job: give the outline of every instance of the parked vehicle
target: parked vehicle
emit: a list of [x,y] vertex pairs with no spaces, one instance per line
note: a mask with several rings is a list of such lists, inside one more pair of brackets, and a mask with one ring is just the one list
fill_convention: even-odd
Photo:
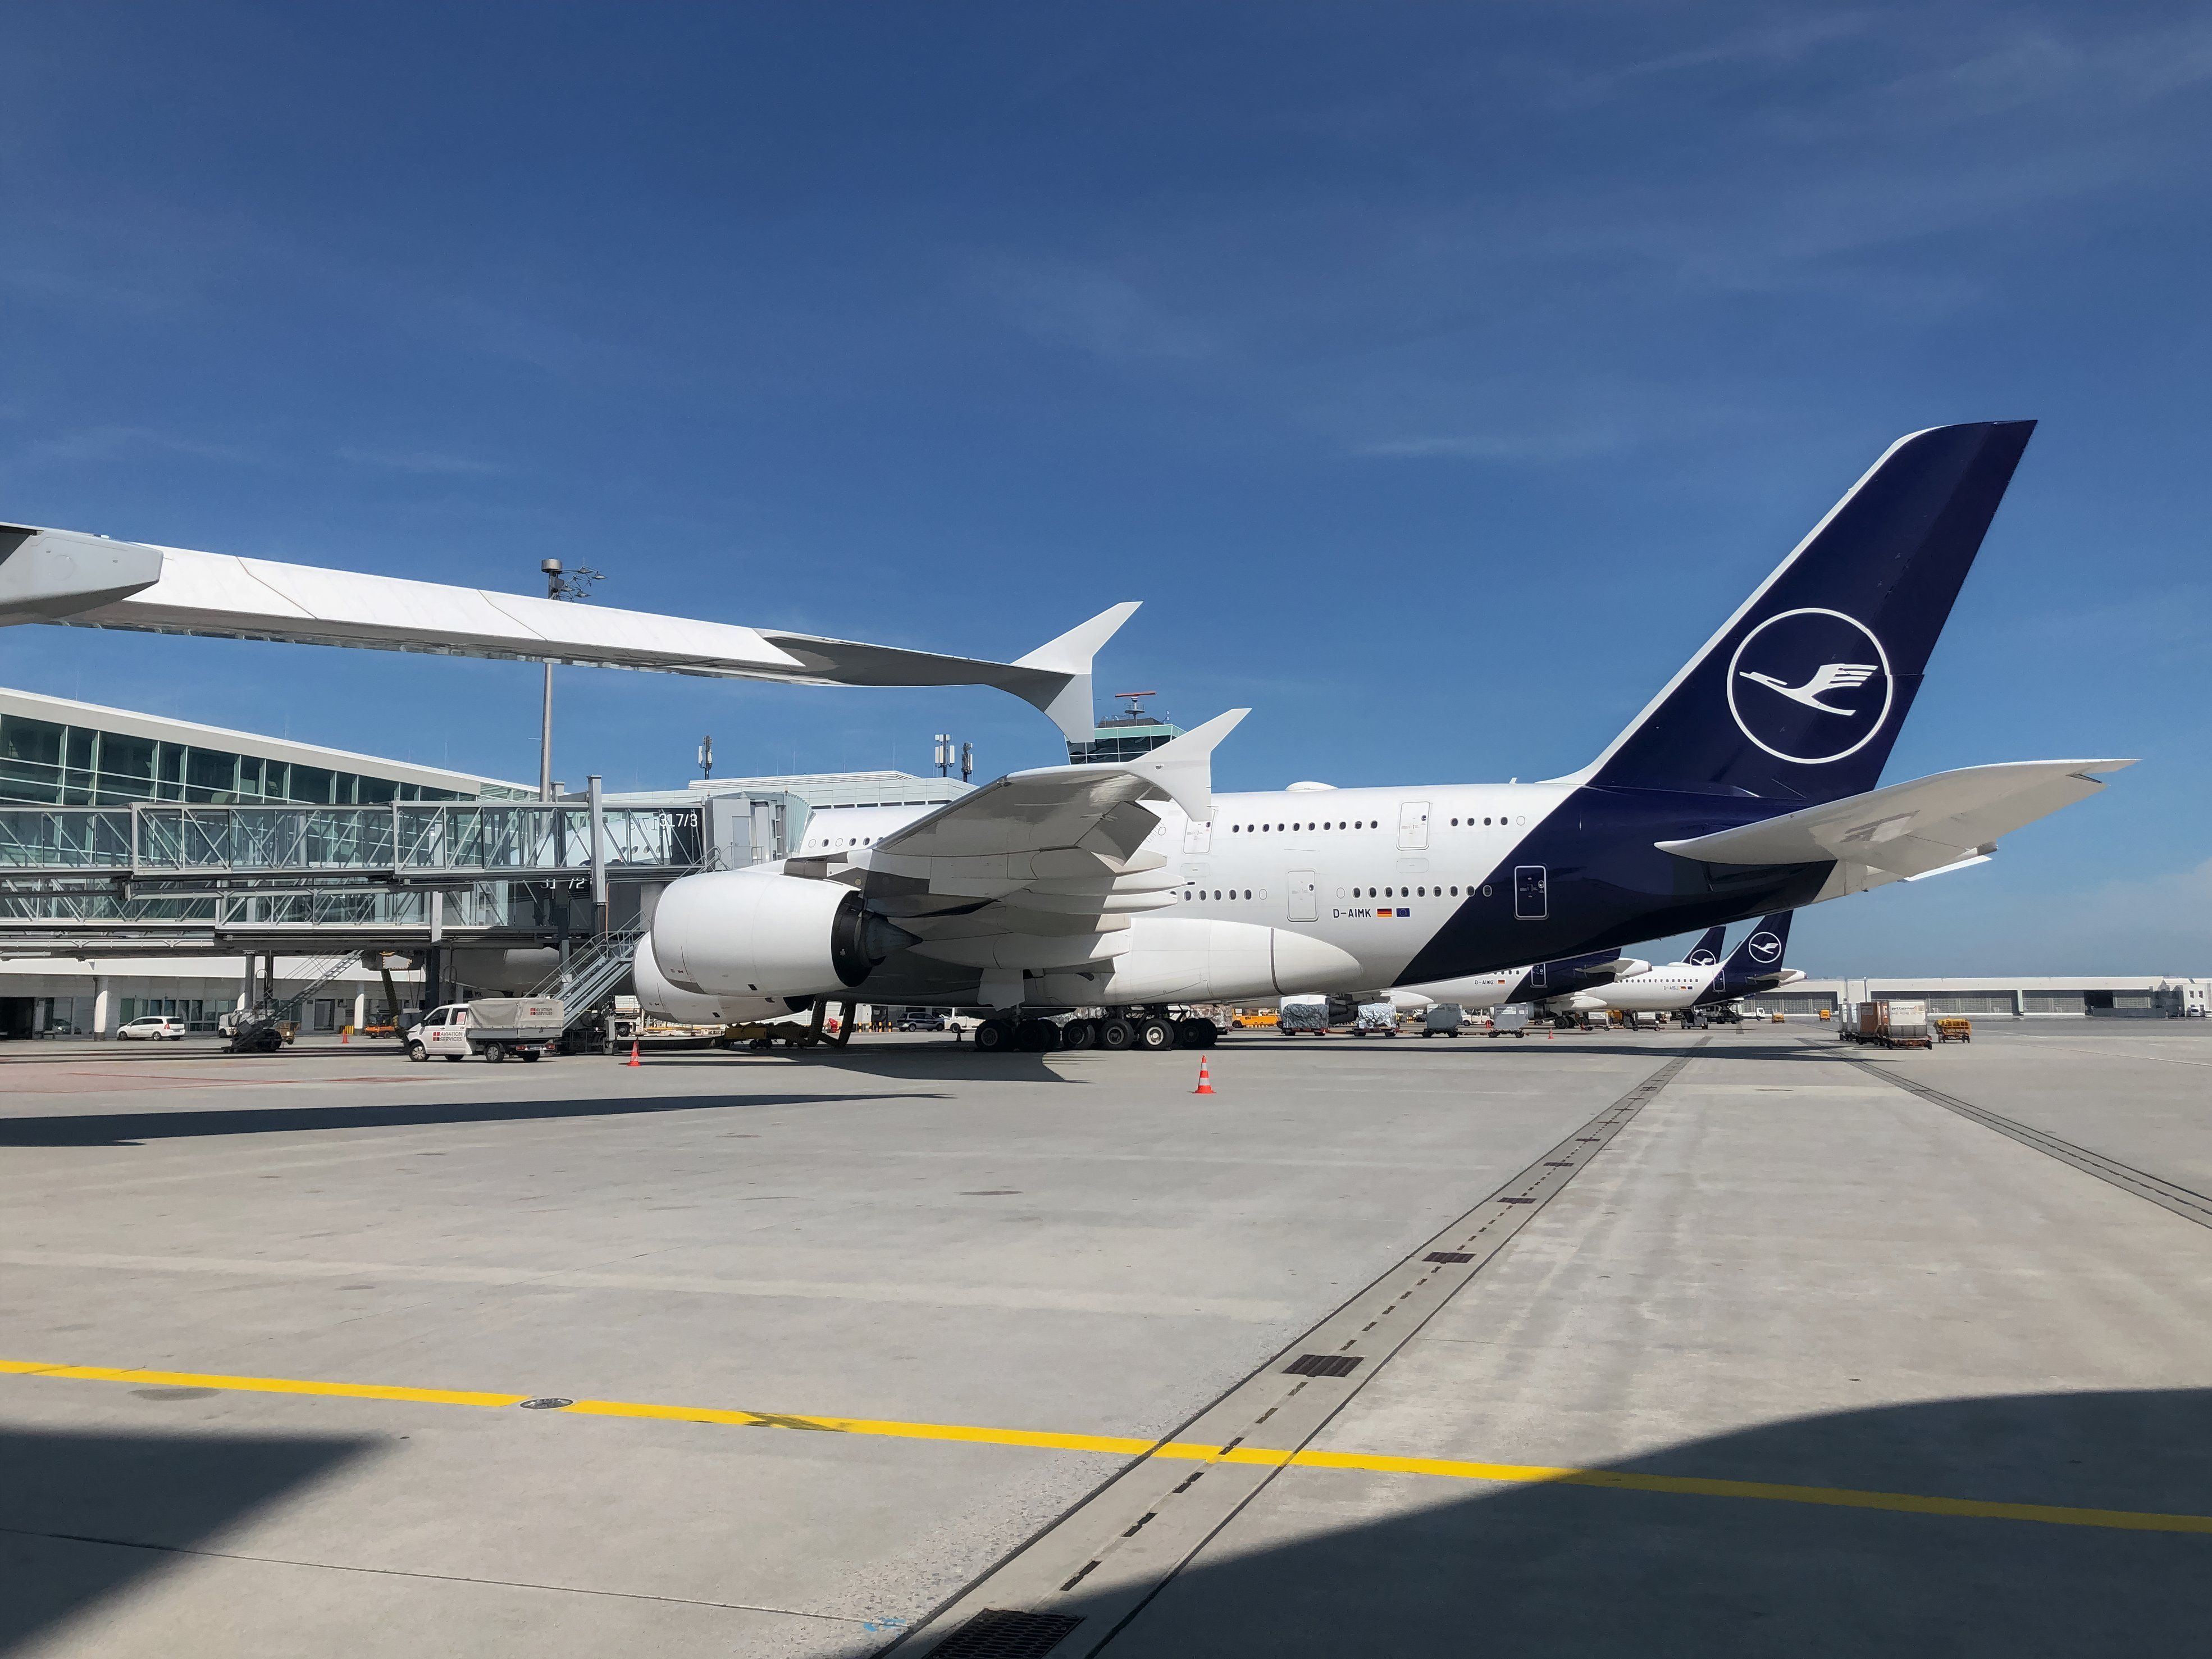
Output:
[[1509,1004],[1496,1008],[1492,1014],[1487,1036],[1492,1039],[1509,1033],[1518,1038],[1525,1039],[1532,1010],[1528,1004]]
[[234,1054],[275,1053],[295,1041],[299,1027],[297,1020],[281,1019],[270,1012],[229,1015],[219,1023],[218,1030],[228,1037],[225,1051]]
[[1386,1000],[1362,1005],[1358,1009],[1353,1028],[1355,1036],[1362,1038],[1376,1035],[1394,1038],[1397,1034],[1397,1016],[1395,1004]]
[[1425,1039],[1443,1035],[1456,1040],[1460,1036],[1465,1021],[1465,1010],[1458,1004],[1434,1003],[1424,1012],[1422,1036]]
[[1279,1006],[1279,1030],[1285,1038],[1304,1035],[1319,1038],[1327,1036],[1329,1027],[1328,999],[1325,996],[1285,998]]
[[941,1014],[910,1013],[902,1019],[896,1030],[902,1032],[940,1032],[948,1029],[957,1029],[950,1026],[947,1018]]
[[185,1022],[166,1015],[145,1015],[134,1019],[119,1027],[116,1033],[117,1039],[137,1041],[181,1040],[189,1033]]
[[467,1003],[448,1005],[432,1010],[405,1033],[409,1058],[423,1062],[435,1054],[455,1062],[477,1053],[495,1063],[514,1056],[532,1062],[560,1041],[567,1024],[564,1006],[557,998],[487,998]]

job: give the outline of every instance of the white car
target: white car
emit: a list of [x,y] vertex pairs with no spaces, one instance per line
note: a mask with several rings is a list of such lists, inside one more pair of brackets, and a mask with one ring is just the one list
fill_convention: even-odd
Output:
[[185,1023],[173,1017],[160,1015],[145,1015],[134,1019],[120,1026],[116,1032],[117,1040],[183,1040],[189,1033]]

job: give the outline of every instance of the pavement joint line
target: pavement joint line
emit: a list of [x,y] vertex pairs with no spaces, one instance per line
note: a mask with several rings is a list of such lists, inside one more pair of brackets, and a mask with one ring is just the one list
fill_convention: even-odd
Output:
[[2199,1225],[2212,1227],[2212,1197],[2158,1176],[1938,1090],[1858,1056],[1847,1056],[1848,1062],[1910,1094],[1986,1127]]
[[[806,1416],[737,1409],[585,1399],[541,1414],[686,1422],[1079,1452],[1194,1462],[1404,1475],[1508,1485],[1559,1485],[1980,1519],[2008,1520],[2111,1529],[2212,1535],[2212,1516],[1962,1498],[1858,1489],[1575,1468],[1192,1442],[894,1420]],[[0,1360],[0,1375],[494,1408],[518,1407],[531,1395]],[[81,1540],[164,1550],[179,1547],[103,1538]],[[573,1587],[514,1583],[520,1587],[561,1589]],[[283,1561],[284,1565],[331,1565],[322,1562]]]
[[898,1621],[869,1620],[859,1617],[772,1606],[536,1581],[520,1581],[473,1575],[428,1572],[419,1570],[317,1560],[129,1539],[59,1532],[0,1525],[1,1535],[283,1566],[515,1589],[762,1613],[878,1629]]

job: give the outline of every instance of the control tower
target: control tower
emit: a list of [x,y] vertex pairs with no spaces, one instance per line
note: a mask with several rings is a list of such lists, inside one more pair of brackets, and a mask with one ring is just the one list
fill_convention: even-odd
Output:
[[1097,723],[1091,742],[1068,742],[1070,762],[1073,764],[1132,760],[1182,734],[1184,729],[1154,716],[1142,708],[1142,699],[1158,695],[1158,691],[1147,690],[1112,694],[1127,704],[1120,713]]

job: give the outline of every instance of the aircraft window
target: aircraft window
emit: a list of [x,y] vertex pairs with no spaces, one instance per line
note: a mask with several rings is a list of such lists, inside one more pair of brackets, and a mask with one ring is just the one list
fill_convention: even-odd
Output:
[[1492,887],[1488,884],[1485,884],[1482,889],[1482,896],[1488,897],[1492,896]]
[[1220,890],[1214,890],[1213,896],[1214,900],[1218,901],[1222,898],[1222,894]]
[[1458,885],[1453,885],[1450,890],[1450,896],[1458,897],[1460,890]]
[[1243,896],[1246,900],[1249,900],[1252,897],[1251,890],[1245,890]]
[[1486,817],[1483,819],[1484,827],[1490,827],[1492,821],[1490,817]]
[[1371,887],[1368,889],[1367,895],[1370,899],[1377,896],[1375,889]]
[[1231,827],[1232,834],[1241,832],[1242,825],[1232,825]]
[[1417,896],[1425,897],[1426,894],[1425,886],[1417,889]]

